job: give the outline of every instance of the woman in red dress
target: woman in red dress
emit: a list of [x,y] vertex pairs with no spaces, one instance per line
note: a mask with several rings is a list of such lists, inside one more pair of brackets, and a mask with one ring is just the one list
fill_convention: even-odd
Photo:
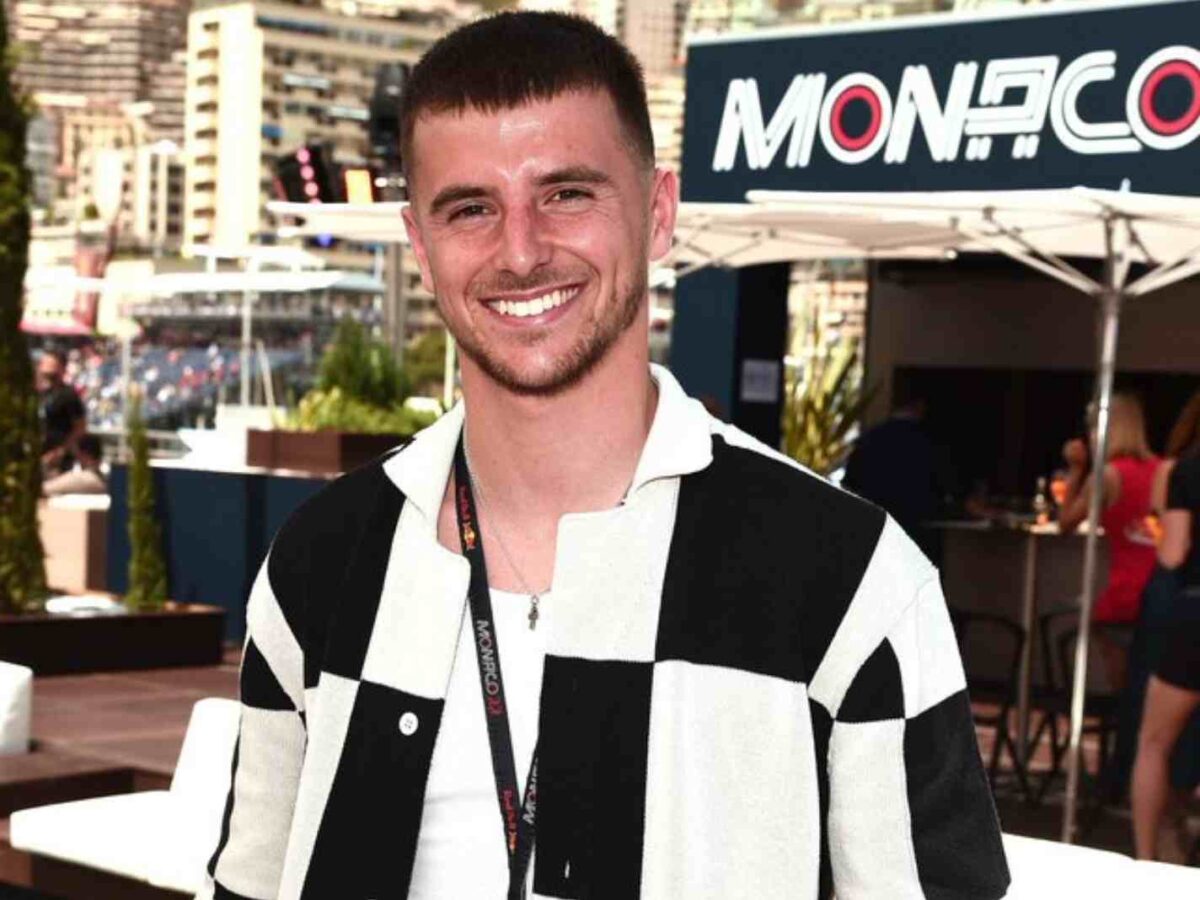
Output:
[[[1156,564],[1154,533],[1152,529],[1152,490],[1161,460],[1149,450],[1141,404],[1135,396],[1117,393],[1111,400],[1106,462],[1102,470],[1104,505],[1100,519],[1109,549],[1109,572],[1106,586],[1094,605],[1093,623],[1135,625],[1140,612],[1142,594]],[[1064,458],[1069,467],[1067,494],[1059,519],[1062,532],[1073,532],[1088,516],[1094,474],[1087,474],[1088,451],[1082,441],[1075,439],[1064,445]],[[1125,682],[1126,648],[1100,631],[1093,638],[1112,689],[1119,689]]]

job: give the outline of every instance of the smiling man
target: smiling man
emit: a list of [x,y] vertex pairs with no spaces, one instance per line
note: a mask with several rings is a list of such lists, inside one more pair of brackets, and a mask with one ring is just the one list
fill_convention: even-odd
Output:
[[462,351],[463,403],[400,450],[337,481],[295,513],[276,538],[251,593],[242,680],[242,721],[228,805],[204,897],[235,898],[710,900],[1001,898],[1008,880],[994,811],[978,755],[961,666],[936,572],[885,513],[835,488],[709,414],[648,358],[647,268],[669,250],[679,193],[675,175],[656,166],[641,74],[626,49],[585,20],[554,14],[503,14],[465,27],[435,45],[412,73],[405,97],[401,148],[412,202],[403,215],[425,282]]

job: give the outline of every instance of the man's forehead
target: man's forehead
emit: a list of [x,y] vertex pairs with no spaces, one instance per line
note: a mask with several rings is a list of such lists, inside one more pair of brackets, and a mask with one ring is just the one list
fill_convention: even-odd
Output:
[[476,185],[495,179],[505,182],[543,179],[547,174],[572,169],[602,170],[611,177],[630,148],[616,119],[615,107],[606,92],[599,91],[561,93],[546,100],[535,99],[519,105],[492,110],[475,107],[422,114],[415,122],[411,175],[422,183],[422,190],[440,191],[446,184],[469,182]]
[[423,131],[453,129],[459,127],[486,128],[490,125],[498,134],[517,136],[537,133],[556,124],[561,117],[573,117],[583,113],[597,117],[616,116],[615,104],[605,90],[588,88],[563,91],[548,97],[532,97],[515,104],[496,107],[467,103],[460,107],[424,110],[416,116],[413,130],[414,138],[419,139]]

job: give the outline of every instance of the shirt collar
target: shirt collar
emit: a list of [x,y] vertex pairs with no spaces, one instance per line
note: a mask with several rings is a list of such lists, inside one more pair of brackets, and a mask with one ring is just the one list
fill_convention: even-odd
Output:
[[[677,477],[702,470],[711,462],[711,419],[700,402],[688,396],[667,368],[651,364],[651,374],[658,387],[658,400],[654,418],[629,491],[630,497],[646,484],[659,479]],[[464,407],[461,401],[436,422],[416,435],[410,444],[387,460],[383,466],[385,473],[401,492],[430,519],[436,520],[453,464],[454,453],[464,422]]]

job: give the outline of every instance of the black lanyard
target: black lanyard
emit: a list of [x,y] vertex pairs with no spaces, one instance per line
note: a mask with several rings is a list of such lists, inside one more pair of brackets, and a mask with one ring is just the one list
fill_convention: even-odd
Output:
[[519,794],[507,707],[502,677],[499,650],[482,541],[463,444],[460,436],[455,457],[455,508],[462,550],[470,565],[469,602],[473,637],[477,654],[490,749],[510,871],[508,900],[524,900],[525,880],[534,841],[537,782],[537,751],[535,747],[523,800],[519,809],[516,805]]

